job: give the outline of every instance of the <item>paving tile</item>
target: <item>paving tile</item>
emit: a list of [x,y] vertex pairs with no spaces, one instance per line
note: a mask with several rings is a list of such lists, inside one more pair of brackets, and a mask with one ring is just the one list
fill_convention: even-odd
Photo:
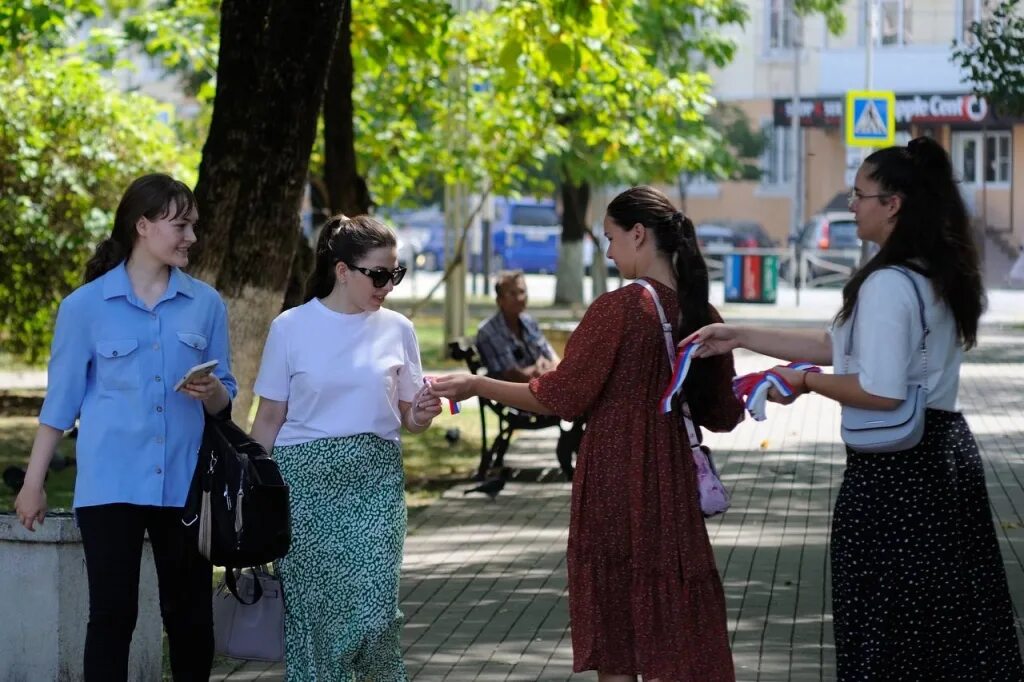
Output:
[[[407,620],[402,640],[411,678],[417,682],[540,681],[593,680],[593,673],[572,674],[564,553],[567,536],[570,486],[565,483],[511,483],[493,504],[484,499],[468,499],[455,488],[417,516],[407,542],[400,601]],[[723,477],[734,497],[732,510],[707,522],[725,589],[727,611],[738,681],[830,682],[835,679],[828,551],[831,511],[843,472],[845,451],[839,439],[839,409],[819,396],[807,396],[788,408],[771,405],[767,422],[746,421],[730,434],[707,434]],[[983,333],[979,350],[968,355],[962,374],[961,403],[981,446],[996,524],[1019,624],[1024,613],[1024,391],[1024,331]],[[522,468],[553,467],[554,429],[516,435],[505,464]],[[247,663],[236,671],[224,666],[210,679],[227,681],[279,679],[281,667]],[[754,371],[767,365],[749,353],[737,355],[738,371]]]

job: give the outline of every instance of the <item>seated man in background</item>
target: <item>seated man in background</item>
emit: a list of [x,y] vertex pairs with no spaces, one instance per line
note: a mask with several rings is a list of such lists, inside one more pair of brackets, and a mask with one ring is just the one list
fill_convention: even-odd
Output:
[[[476,343],[481,361],[488,371],[488,376],[506,381],[525,382],[555,368],[560,359],[542,333],[536,320],[525,312],[528,299],[525,277],[522,271],[501,271],[496,277],[495,288],[498,311],[479,327]],[[573,474],[572,456],[578,450],[583,428],[583,419],[575,421],[570,431],[562,430],[556,451],[559,463],[567,480],[571,481]]]

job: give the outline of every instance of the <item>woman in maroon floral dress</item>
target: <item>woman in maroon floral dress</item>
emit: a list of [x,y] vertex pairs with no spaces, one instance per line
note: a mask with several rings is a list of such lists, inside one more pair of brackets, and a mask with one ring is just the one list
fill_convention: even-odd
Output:
[[[573,486],[568,554],[569,596],[575,671],[597,670],[600,682],[643,680],[663,682],[711,682],[735,680],[728,640],[723,592],[700,508],[694,468],[678,404],[670,414],[660,414],[658,404],[671,372],[658,313],[650,294],[642,286],[627,286],[596,299],[567,343],[563,360],[557,369],[524,385],[468,375],[455,375],[436,380],[434,394],[461,400],[477,394],[530,411],[572,419],[588,415]],[[646,279],[657,291],[677,341],[719,316],[708,302],[707,270],[697,245],[693,226],[661,192],[649,187],[635,187],[617,196],[608,207],[603,227],[610,242],[608,253],[624,277]],[[730,431],[742,417],[742,404],[732,395],[733,362],[730,354],[694,362],[683,388],[697,424],[713,431]]]

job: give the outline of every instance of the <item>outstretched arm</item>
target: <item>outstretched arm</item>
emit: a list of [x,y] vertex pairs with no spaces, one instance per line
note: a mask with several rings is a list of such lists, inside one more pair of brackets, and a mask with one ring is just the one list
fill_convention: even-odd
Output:
[[468,374],[454,374],[437,378],[431,384],[430,391],[433,395],[459,401],[475,396],[480,396],[506,405],[538,414],[549,415],[554,413],[535,397],[528,384],[501,381],[485,377]]
[[739,348],[750,350],[767,356],[790,361],[803,361],[822,366],[830,366],[832,362],[832,342],[827,332],[819,330],[787,330],[753,327],[716,323],[701,328],[682,341],[680,346],[695,340],[700,342],[701,346],[694,351],[694,357],[709,357],[726,353]]

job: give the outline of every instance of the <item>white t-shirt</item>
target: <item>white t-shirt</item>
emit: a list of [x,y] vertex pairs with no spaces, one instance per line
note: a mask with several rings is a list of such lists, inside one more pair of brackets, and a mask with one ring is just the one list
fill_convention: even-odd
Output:
[[[829,330],[832,340],[834,371],[838,373],[858,374],[861,388],[874,395],[897,399],[905,399],[909,385],[924,384],[924,366],[920,347],[922,335],[919,308],[912,284],[904,275],[891,269],[883,269],[870,274],[860,288],[858,296],[853,356],[844,359],[849,336],[849,320]],[[939,301],[929,280],[916,272],[908,271],[915,280],[925,305],[925,316],[930,332],[926,339],[927,371],[927,407],[956,411],[962,350],[957,338],[955,319],[949,306]]]
[[271,325],[254,390],[256,394],[271,400],[287,402],[287,416],[274,444],[281,446],[299,444],[318,439],[371,433],[398,442],[401,416],[398,401],[412,402],[423,383],[418,343],[412,323],[399,313],[383,308],[371,313],[345,314],[332,311],[315,298],[309,302],[280,314]]

